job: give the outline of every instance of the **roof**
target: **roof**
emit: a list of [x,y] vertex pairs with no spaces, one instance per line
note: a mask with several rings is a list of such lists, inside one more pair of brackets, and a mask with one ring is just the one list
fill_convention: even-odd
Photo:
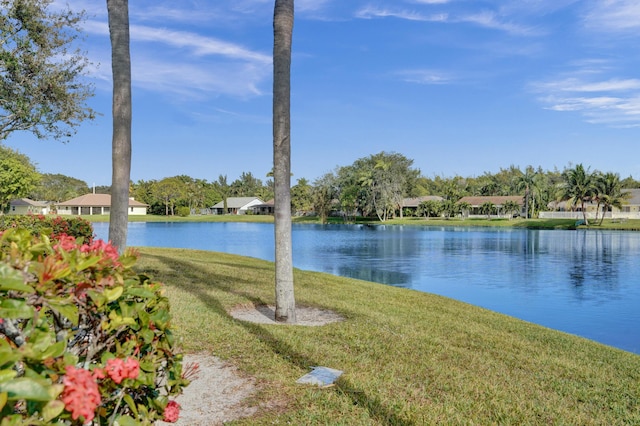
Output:
[[444,199],[440,196],[433,196],[429,195],[431,196],[425,196],[410,198],[405,198],[403,201],[403,206],[406,207],[418,207],[420,203],[427,201],[441,201]]
[[35,201],[28,198],[22,198],[20,199],[15,199],[10,201],[10,205],[15,206],[24,206],[43,207],[47,207],[47,204],[43,202],[39,201]]
[[524,205],[524,197],[520,195],[515,196],[470,196],[462,197],[457,203],[467,203],[472,206],[480,206],[485,203],[489,202],[495,205],[504,205],[508,201],[512,201],[520,205]]
[[634,205],[640,205],[640,189],[623,189],[622,192],[627,192],[631,194],[630,198],[626,200],[625,204]]
[[[56,204],[59,206],[82,207],[107,207],[111,205],[111,194],[95,194],[91,193],[80,196],[67,201]],[[131,198],[129,200],[129,207],[147,207],[148,205],[135,200]]]
[[[256,197],[228,197],[227,200],[227,208],[238,209],[244,207],[248,204],[252,202],[256,201],[260,204],[264,203],[260,198]],[[224,208],[224,201],[221,201],[213,206],[212,208],[217,208],[221,209]]]

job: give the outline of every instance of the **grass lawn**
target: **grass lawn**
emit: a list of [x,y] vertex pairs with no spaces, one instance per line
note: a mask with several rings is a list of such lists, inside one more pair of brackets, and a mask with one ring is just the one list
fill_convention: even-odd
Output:
[[[256,378],[261,388],[255,400],[265,407],[257,416],[234,422],[239,425],[302,424],[337,425],[527,424],[608,425],[640,424],[640,356],[619,350],[436,295],[319,273],[295,270],[296,298],[298,305],[330,309],[344,315],[345,321],[318,327],[252,324],[234,319],[227,312],[236,305],[274,304],[274,268],[271,262],[221,253],[176,249],[141,248],[142,256],[137,269],[165,283],[178,341],[185,352],[207,351],[236,365],[242,373]],[[323,389],[295,384],[296,380],[314,366],[324,366],[345,371],[335,386]]]
[[[495,227],[508,227],[534,229],[576,229],[576,220],[572,219],[515,219],[511,220],[505,219],[462,219],[458,218],[448,219],[440,219],[432,218],[428,219],[411,217],[402,219],[394,219],[381,222],[376,219],[366,218],[358,218],[357,223],[361,224],[382,225],[405,225],[450,227],[448,226]],[[197,215],[185,217],[175,216],[145,215],[133,215],[128,217],[130,222],[250,222],[273,223],[273,216],[267,215]],[[640,220],[634,219],[623,221],[614,221],[607,219],[600,225],[592,223],[589,227],[582,225],[578,226],[579,229],[590,229],[631,230],[636,231],[640,230]],[[320,224],[318,217],[293,217],[293,223],[301,223]],[[82,217],[91,222],[109,222],[109,215],[87,215]],[[344,224],[343,218],[333,217],[328,219],[330,224]]]

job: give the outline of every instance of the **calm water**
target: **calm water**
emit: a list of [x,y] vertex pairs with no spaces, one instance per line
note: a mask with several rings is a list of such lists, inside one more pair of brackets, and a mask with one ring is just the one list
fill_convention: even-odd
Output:
[[[504,229],[410,227],[402,226],[317,225],[293,225],[294,267],[361,279],[443,295],[549,327],[585,337],[635,353],[640,353],[640,244],[640,232],[600,231],[543,231]],[[250,223],[130,223],[127,244],[134,246],[189,248],[233,253],[272,261],[274,257],[273,225]],[[107,239],[108,224],[96,223],[94,228],[98,238]]]

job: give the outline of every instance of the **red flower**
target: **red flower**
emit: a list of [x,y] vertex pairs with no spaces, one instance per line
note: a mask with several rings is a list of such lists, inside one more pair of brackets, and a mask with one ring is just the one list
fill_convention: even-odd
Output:
[[96,381],[91,372],[87,370],[73,366],[66,366],[66,374],[63,379],[64,389],[61,396],[61,400],[65,405],[65,409],[71,413],[73,421],[83,416],[85,423],[91,422],[95,415],[95,410],[99,405],[101,401],[100,395]]
[[167,422],[173,423],[177,421],[179,417],[179,413],[181,408],[179,404],[175,401],[170,401],[167,405],[164,412],[164,421]]
[[105,369],[106,372],[109,376],[116,384],[120,384],[124,379],[129,378],[136,379],[139,374],[139,364],[137,360],[133,358],[127,358],[126,361],[118,358],[112,358],[107,361]]

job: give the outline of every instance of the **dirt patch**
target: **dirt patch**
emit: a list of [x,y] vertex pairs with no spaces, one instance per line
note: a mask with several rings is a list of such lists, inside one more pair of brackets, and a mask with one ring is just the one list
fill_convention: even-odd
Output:
[[[197,363],[199,367],[197,376],[184,390],[183,394],[177,397],[176,401],[181,405],[180,417],[177,423],[156,422],[159,425],[196,426],[212,426],[221,425],[229,421],[251,416],[257,412],[258,407],[248,404],[248,398],[257,392],[258,388],[254,380],[250,378],[242,377],[234,366],[226,363],[214,356],[207,354],[201,353],[184,355],[183,365],[187,367],[191,363]],[[297,324],[289,326],[320,326],[344,320],[343,317],[330,310],[306,307],[296,307]],[[239,307],[229,312],[234,318],[244,321],[263,324],[288,325],[274,321],[276,307],[263,305],[251,307]]]

